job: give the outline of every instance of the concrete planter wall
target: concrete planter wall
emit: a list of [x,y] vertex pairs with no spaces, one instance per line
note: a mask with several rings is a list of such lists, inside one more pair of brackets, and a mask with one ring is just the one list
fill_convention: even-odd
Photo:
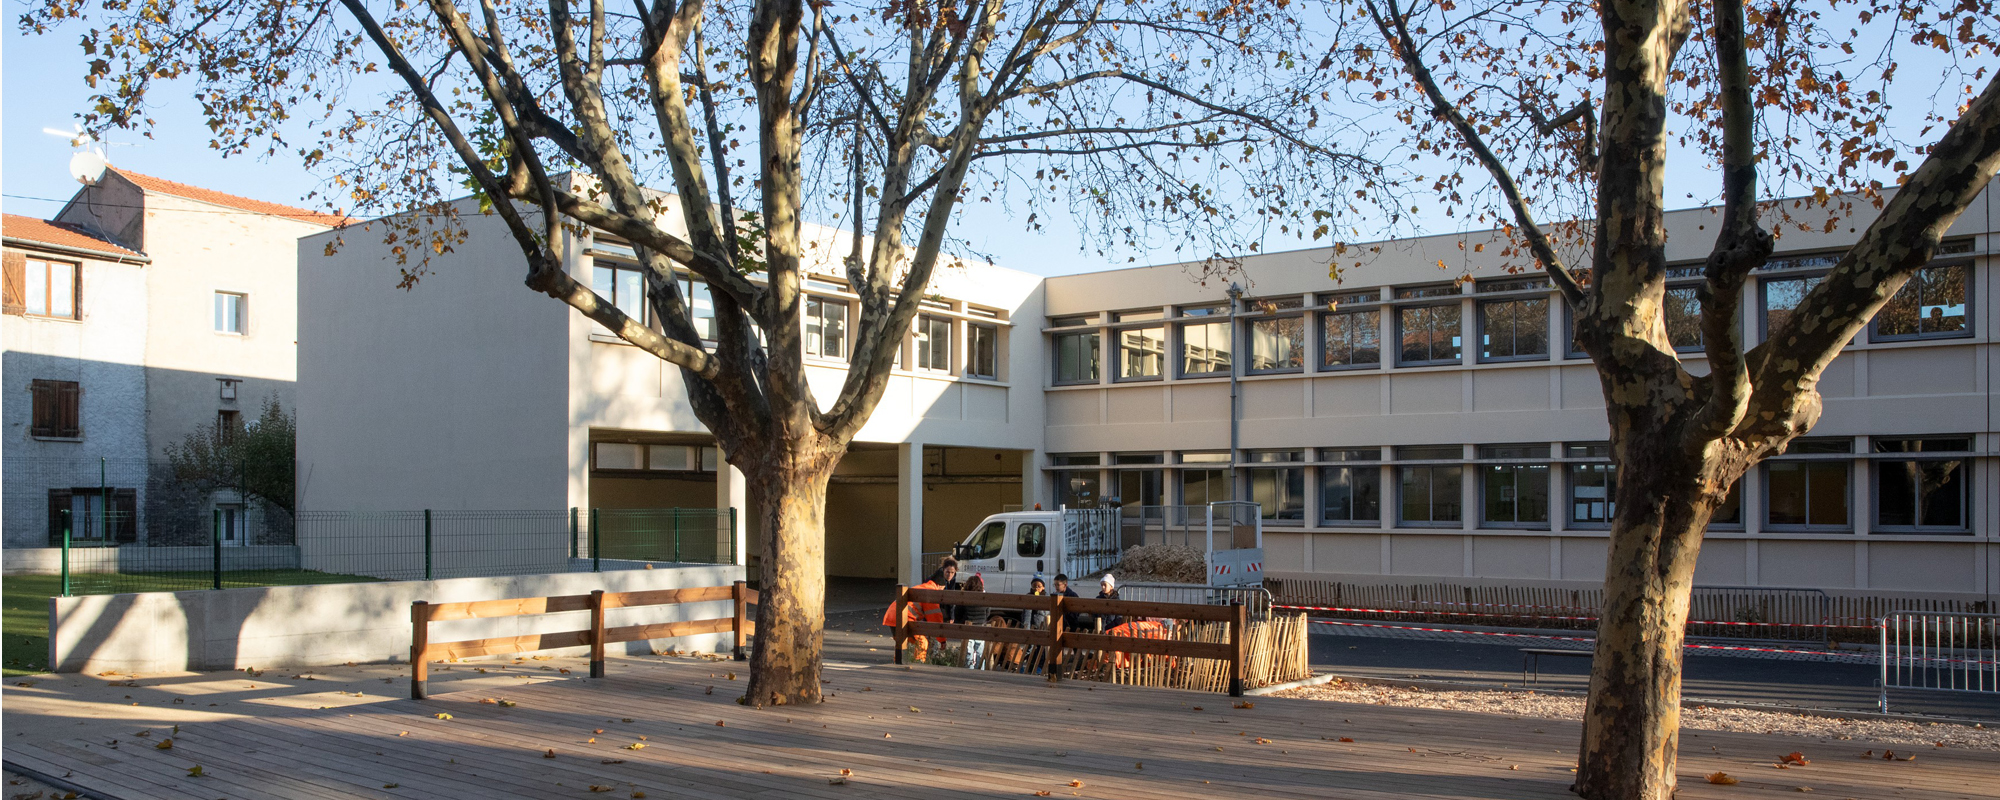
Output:
[[[140,575],[150,572],[208,572],[214,568],[214,549],[210,546],[186,546],[152,547],[141,545],[128,545],[117,547],[72,547],[70,567],[72,574],[118,573]],[[225,572],[245,570],[293,570],[301,568],[299,548],[291,545],[222,547],[222,567]],[[4,550],[4,575],[58,575],[61,571],[61,548],[20,548]]]
[[[50,661],[56,672],[154,672],[338,665],[350,662],[406,662],[411,641],[410,604],[415,601],[444,602],[582,594],[595,590],[632,591],[725,585],[744,578],[744,568],[727,565],[656,565],[652,568],[610,570],[599,573],[559,573],[503,577],[166,592],[50,598]],[[454,621],[432,625],[432,642],[584,629],[589,625],[587,611],[536,616]],[[613,610],[607,623],[613,626],[729,617],[732,609],[726,602]],[[705,651],[728,650],[728,633],[623,644],[624,653],[645,653],[664,648]],[[582,647],[548,653],[583,653]]]

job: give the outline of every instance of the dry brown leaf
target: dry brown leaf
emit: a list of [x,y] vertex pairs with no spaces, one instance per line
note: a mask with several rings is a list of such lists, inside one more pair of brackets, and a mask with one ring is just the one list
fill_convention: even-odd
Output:
[[1724,772],[1718,771],[1705,776],[1708,783],[1718,785],[1734,785],[1739,783],[1739,779]]
[[614,787],[607,785],[597,785],[593,784],[588,787],[591,792],[596,793],[611,792]]
[[647,796],[645,792],[641,791],[634,791],[630,796],[636,800],[644,799]]
[[646,746],[644,742],[636,742],[626,746],[624,749],[632,750],[636,751],[642,749]]
[[852,775],[852,769],[840,769],[840,774],[845,776]]
[[1802,752],[1795,751],[1780,758],[1780,763],[1787,763],[1802,766],[1811,764],[1804,756]]
[[479,701],[480,704],[496,704],[499,702],[494,698],[484,698]]
[[1356,741],[1352,738],[1348,737],[1339,737],[1338,741],[1344,743],[1352,743]]
[[515,707],[518,705],[516,702],[509,700],[503,699],[498,702],[499,707]]
[[557,757],[552,748],[545,751],[542,757],[548,759],[553,759]]
[[595,734],[602,734],[606,731],[603,729],[596,729],[592,732]]
[[448,713],[443,713],[441,712],[434,715],[438,719],[443,720],[447,720],[454,719],[452,715]]
[[165,739],[155,745],[155,748],[161,750],[168,750],[174,748],[173,740],[169,738],[170,739]]
[[1084,783],[1080,780],[1073,780],[1068,783],[1068,785],[1073,788],[1080,788],[1084,786]]
[[1250,709],[1254,708],[1254,703],[1247,701],[1238,701],[1232,706],[1237,709]]
[[600,761],[601,764],[608,765],[621,764],[626,762],[622,759],[606,759]]
[[595,737],[590,737],[592,738],[587,739],[586,744],[592,744],[596,743]]
[[726,727],[725,721],[719,720],[714,724],[718,727]]
[[1051,792],[1047,790],[1038,790],[1033,793],[1033,796],[1044,797],[1051,796]]

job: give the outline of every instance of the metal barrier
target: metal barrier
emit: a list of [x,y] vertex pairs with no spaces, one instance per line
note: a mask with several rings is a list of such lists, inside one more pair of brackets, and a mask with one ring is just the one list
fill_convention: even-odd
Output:
[[2000,613],[1928,612],[1898,610],[1885,615],[1879,622],[1881,651],[1880,710],[1887,714],[1890,689],[2000,694]]
[[1247,608],[1254,619],[1268,619],[1273,605],[1272,594],[1261,586],[1208,586],[1200,584],[1149,582],[1120,582],[1119,593],[1121,599],[1139,601],[1207,605],[1228,605],[1239,602]]

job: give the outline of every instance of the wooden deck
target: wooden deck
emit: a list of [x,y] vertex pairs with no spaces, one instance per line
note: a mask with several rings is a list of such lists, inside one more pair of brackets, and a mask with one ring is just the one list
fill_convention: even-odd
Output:
[[[736,705],[743,665],[671,659],[619,659],[608,677],[515,687],[503,696],[467,691],[320,711],[274,710],[270,716],[184,726],[170,750],[155,749],[165,729],[148,738],[5,743],[6,762],[69,780],[104,798],[561,798],[565,797],[816,798],[1088,797],[1151,800],[1242,796],[1288,798],[1566,798],[1578,728],[1576,724],[1479,714],[1260,697],[1247,709],[1220,695],[968,673],[963,670],[879,666],[828,670],[830,702],[811,708],[752,710]],[[1856,758],[1880,744],[1692,731],[1683,737],[1682,798],[1799,797],[1799,786],[1830,798],[1947,798],[2000,796],[2000,753],[1923,748],[1914,762]],[[1779,771],[1771,763],[1792,750],[1804,751],[1812,765]],[[1739,786],[1710,786],[1700,776],[1721,769],[1741,778]],[[512,708],[480,702],[487,696],[514,702]]]

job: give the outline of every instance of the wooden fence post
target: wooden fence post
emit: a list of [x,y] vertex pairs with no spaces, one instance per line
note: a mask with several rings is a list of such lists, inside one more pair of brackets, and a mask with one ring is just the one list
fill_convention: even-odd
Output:
[[732,654],[735,661],[743,661],[747,660],[746,647],[746,623],[747,586],[745,581],[736,581],[732,584],[733,610],[733,647]]
[[907,638],[905,626],[907,622],[908,610],[908,586],[899,584],[896,588],[892,618],[894,622],[891,632],[894,648],[893,663],[900,665],[904,660],[903,650]]
[[601,590],[592,590],[590,597],[591,626],[590,639],[590,678],[602,678],[605,674],[605,613],[604,600],[605,592]]
[[430,605],[425,601],[414,601],[411,607],[412,636],[411,657],[412,674],[411,687],[411,698],[420,700],[425,698],[427,693],[427,670],[426,651],[428,647],[428,627],[430,615]]
[[1239,600],[1231,603],[1234,615],[1229,624],[1231,651],[1230,664],[1229,695],[1233,697],[1241,697],[1244,693],[1248,623],[1247,607]]
[[1059,671],[1064,647],[1063,643],[1065,630],[1063,607],[1064,595],[1051,595],[1051,608],[1049,614],[1049,645],[1047,666],[1049,682],[1059,681]]

